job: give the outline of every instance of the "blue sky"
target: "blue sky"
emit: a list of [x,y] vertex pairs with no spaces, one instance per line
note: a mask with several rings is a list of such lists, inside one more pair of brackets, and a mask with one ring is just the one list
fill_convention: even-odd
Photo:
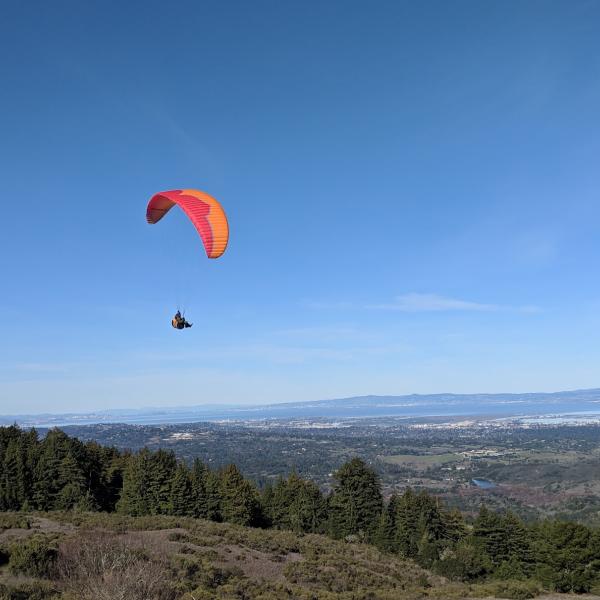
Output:
[[[160,405],[294,401],[374,393],[541,391],[600,386],[600,1],[559,1],[293,2],[59,2],[6,3],[0,24],[0,156],[4,201],[0,250],[0,413],[17,413]],[[145,204],[153,192],[182,187],[202,188],[222,201],[231,222],[231,245],[221,260],[208,261],[190,224],[174,211],[156,227],[145,224]],[[184,304],[194,329],[177,333],[168,323],[178,303]]]

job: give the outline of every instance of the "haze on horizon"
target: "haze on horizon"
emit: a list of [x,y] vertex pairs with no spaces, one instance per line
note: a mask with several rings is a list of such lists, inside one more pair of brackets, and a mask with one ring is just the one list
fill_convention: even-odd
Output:
[[[551,1],[364,2],[293,3],[255,2],[102,5],[61,0],[51,3],[13,3],[4,7],[1,34],[0,156],[5,203],[0,249],[0,414],[16,414],[217,403],[253,404],[379,394],[556,391],[600,386],[600,235],[600,70],[600,3],[583,0]],[[157,191],[183,187],[203,189],[223,202],[231,223],[231,244],[221,260],[206,261],[197,236],[183,216],[173,213],[153,229],[145,223],[145,202]],[[194,329],[177,333],[168,324],[178,302],[185,304]]]

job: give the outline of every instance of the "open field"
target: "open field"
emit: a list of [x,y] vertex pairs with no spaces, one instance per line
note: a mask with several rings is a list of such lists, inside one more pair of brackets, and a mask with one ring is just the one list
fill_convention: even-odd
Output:
[[455,453],[447,453],[445,454],[434,454],[412,455],[407,454],[399,455],[377,456],[378,460],[388,464],[405,466],[419,470],[424,470],[433,466],[437,466],[462,461],[463,457],[459,454]]

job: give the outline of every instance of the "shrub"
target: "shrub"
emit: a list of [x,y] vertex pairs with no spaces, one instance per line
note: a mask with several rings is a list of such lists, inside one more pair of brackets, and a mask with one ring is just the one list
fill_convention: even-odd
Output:
[[498,581],[473,587],[475,597],[490,596],[498,598],[503,598],[511,600],[527,600],[540,594],[542,590],[537,582],[533,581],[521,581],[510,580],[506,581]]
[[57,598],[58,591],[48,582],[31,582],[7,585],[9,584],[0,584],[0,600],[46,600],[52,598]]
[[211,589],[215,589],[225,584],[234,577],[243,577],[243,571],[234,567],[226,568],[222,568],[211,566],[204,570],[202,577],[202,585],[206,588]]
[[189,535],[183,532],[177,531],[168,534],[167,538],[169,541],[178,542],[184,542],[189,541]]
[[49,578],[53,573],[57,554],[57,541],[56,537],[43,534],[37,534],[30,537],[12,544],[9,551],[10,555],[9,564],[10,571],[14,574],[20,574],[35,577]]
[[127,540],[117,539],[112,535],[97,535],[93,537],[67,540],[60,546],[57,567],[58,574],[64,589],[78,600],[120,600],[124,598],[128,600],[174,600],[176,594],[169,582],[167,566],[163,560],[153,558],[139,548],[128,544]]
[[438,574],[453,580],[462,581],[474,581],[482,578],[493,569],[490,559],[483,551],[467,541],[461,543],[453,550],[445,550],[442,554],[441,559],[434,564],[434,571]]
[[586,593],[590,591],[597,580],[597,573],[595,569],[590,566],[580,565],[573,569],[563,568],[553,568],[549,565],[542,565],[537,568],[535,574],[536,578],[549,588],[557,592],[562,593],[574,592],[577,593]]
[[0,530],[9,529],[31,529],[31,519],[24,515],[16,513],[5,513],[0,515]]

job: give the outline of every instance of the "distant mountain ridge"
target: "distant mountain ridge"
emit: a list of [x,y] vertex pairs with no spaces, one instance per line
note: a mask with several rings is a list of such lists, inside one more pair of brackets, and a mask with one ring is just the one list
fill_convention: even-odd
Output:
[[600,388],[556,392],[458,394],[453,393],[392,395],[372,395],[312,401],[244,406],[222,405],[214,404],[208,405],[130,409],[112,409],[79,413],[0,416],[0,424],[11,424],[15,422],[21,425],[42,427],[104,423],[157,424],[202,421],[286,419],[383,417],[388,416],[409,418],[435,416],[476,416],[480,415],[501,416],[588,413],[600,413]]
[[311,401],[291,402],[267,406],[293,406],[330,405],[347,404],[352,402],[359,403],[381,403],[388,404],[400,401],[449,402],[480,401],[508,402],[515,401],[559,401],[568,400],[572,401],[579,400],[596,401],[600,403],[600,388],[593,388],[589,389],[573,390],[554,392],[502,393],[488,393],[466,394],[448,393],[426,394],[391,395],[370,395]]

